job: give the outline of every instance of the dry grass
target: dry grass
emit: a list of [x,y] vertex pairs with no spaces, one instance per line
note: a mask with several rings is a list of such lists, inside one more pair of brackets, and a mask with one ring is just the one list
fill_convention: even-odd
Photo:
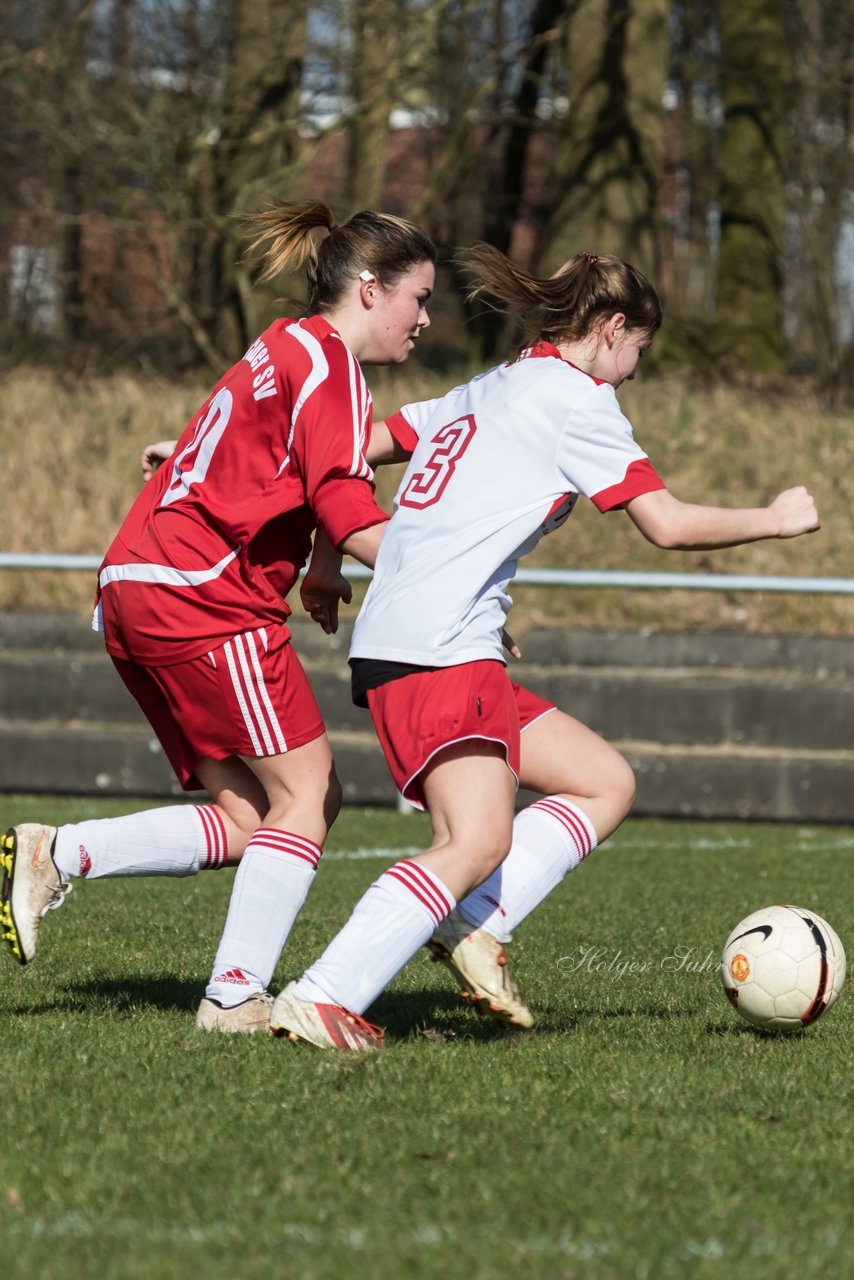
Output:
[[[5,463],[5,487],[14,500],[5,502],[0,550],[101,555],[118,528],[141,483],[139,459],[143,444],[177,434],[206,395],[205,385],[176,384],[122,375],[84,381],[69,381],[40,369],[19,369],[6,379],[0,435]],[[0,598],[5,606],[86,608],[94,593],[93,574],[4,570],[0,577]]]
[[[758,390],[723,385],[700,386],[683,374],[648,378],[626,388],[621,397],[641,443],[676,495],[688,500],[736,506],[767,502],[779,489],[805,482],[816,496],[824,526],[818,535],[789,542],[767,542],[724,552],[666,555],[645,543],[628,520],[617,514],[602,518],[585,502],[561,530],[543,542],[529,565],[640,570],[849,577],[854,563],[854,481],[847,415],[824,407],[810,390],[794,385]],[[0,434],[5,460],[7,501],[0,550],[101,554],[116,529],[139,486],[138,456],[145,442],[177,434],[207,393],[205,382],[173,382],[122,375],[75,383],[41,370],[21,369],[7,377]],[[842,634],[854,630],[854,605],[850,598],[736,593],[539,589],[516,587],[513,626],[520,634],[532,623],[551,622],[614,627],[717,628]],[[87,608],[92,598],[92,574],[9,571],[0,572],[0,600],[4,606]],[[439,394],[448,382],[412,369],[403,372],[373,371],[372,382],[379,416],[408,400]],[[397,468],[380,477],[380,495],[387,504],[397,481]]]

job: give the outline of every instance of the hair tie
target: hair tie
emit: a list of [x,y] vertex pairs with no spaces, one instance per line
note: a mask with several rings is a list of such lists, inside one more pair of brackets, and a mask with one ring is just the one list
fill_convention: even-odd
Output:
[[598,260],[598,256],[594,254],[587,252],[583,252],[579,255],[590,264],[595,264]]

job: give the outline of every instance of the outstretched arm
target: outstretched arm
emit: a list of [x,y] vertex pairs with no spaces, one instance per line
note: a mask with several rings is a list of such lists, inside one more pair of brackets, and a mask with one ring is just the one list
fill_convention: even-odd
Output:
[[681,502],[665,489],[656,490],[639,496],[628,502],[625,509],[634,523],[647,540],[663,549],[697,550],[723,548],[770,538],[793,538],[819,529],[820,523],[814,500],[805,487],[798,486],[780,493],[767,507],[749,508],[722,508]]

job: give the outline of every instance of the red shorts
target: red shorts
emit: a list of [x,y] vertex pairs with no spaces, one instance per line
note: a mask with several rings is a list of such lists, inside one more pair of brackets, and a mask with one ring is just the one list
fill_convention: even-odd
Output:
[[204,789],[194,771],[201,760],[237,756],[262,757],[280,754],[318,738],[326,728],[307,678],[289,640],[287,628],[269,627],[235,637],[207,655],[169,666],[148,667],[113,657],[114,665],[150,723],[184,791]]
[[520,732],[542,715],[554,709],[554,704],[512,682],[503,664],[496,660],[485,660],[407,675],[367,691],[367,700],[379,741],[394,781],[404,798],[418,809],[426,808],[423,792],[423,772],[438,752],[457,742],[474,738],[498,743],[504,747],[508,766],[518,781],[520,760]]

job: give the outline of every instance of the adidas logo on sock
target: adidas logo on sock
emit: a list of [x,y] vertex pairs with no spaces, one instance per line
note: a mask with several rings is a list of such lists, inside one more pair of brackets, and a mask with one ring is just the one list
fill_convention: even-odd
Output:
[[221,984],[250,985],[250,980],[238,969],[233,969],[217,975],[213,979],[214,983]]

